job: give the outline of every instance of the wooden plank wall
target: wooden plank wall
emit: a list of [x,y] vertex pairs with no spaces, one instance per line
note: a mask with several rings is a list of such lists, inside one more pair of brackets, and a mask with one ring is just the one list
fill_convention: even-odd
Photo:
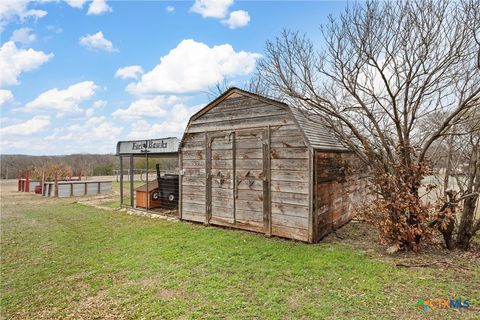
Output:
[[272,127],[270,132],[271,140],[271,200],[272,222],[272,234],[284,237],[296,239],[304,241],[308,241],[309,213],[309,150],[300,131],[296,125],[293,124],[276,128]]
[[316,225],[314,226],[315,232],[314,241],[317,242],[326,235],[351,220],[354,214],[355,207],[363,202],[367,196],[367,177],[365,171],[358,160],[353,153],[320,152],[316,151],[314,156],[315,158],[315,184],[314,191],[315,215],[314,220]]
[[[182,148],[182,168],[184,173],[182,189],[182,219],[201,222],[205,222],[205,163],[206,152],[205,137],[206,132],[225,131],[250,128],[266,128],[270,125],[270,166],[271,184],[270,189],[271,209],[271,234],[283,237],[308,241],[309,209],[309,155],[308,148],[300,131],[288,111],[283,107],[268,103],[246,96],[236,96],[223,101],[197,119],[193,121],[187,129],[185,138]],[[255,183],[251,187],[252,196],[258,196],[262,184]],[[251,156],[255,158],[259,157],[261,150],[251,149]],[[239,224],[239,228],[249,228]],[[249,152],[245,148],[240,152]]]
[[210,216],[206,219],[213,224],[229,224],[234,223],[235,214],[234,211],[234,191],[233,144],[234,139],[233,134],[221,132],[219,133],[209,133],[208,138],[211,149],[207,156],[207,162],[210,156],[210,160],[206,167],[210,167],[211,177],[206,187],[211,189],[211,201]]
[[204,222],[206,214],[206,168],[205,170],[206,163],[205,159],[206,155],[206,137],[205,133],[190,133],[186,132],[182,146],[181,167],[183,171],[181,192],[181,211],[182,219],[191,221]]
[[[266,207],[264,203],[268,203],[268,196],[263,192],[268,190],[267,185],[264,188],[266,173],[264,164],[264,143],[268,146],[268,139],[265,128],[260,129],[243,129],[235,132],[235,184],[236,188],[235,197],[235,202],[236,222],[243,228],[260,232],[268,232],[264,225],[264,219],[269,216],[268,211],[265,211]],[[268,150],[265,156],[268,163]]]

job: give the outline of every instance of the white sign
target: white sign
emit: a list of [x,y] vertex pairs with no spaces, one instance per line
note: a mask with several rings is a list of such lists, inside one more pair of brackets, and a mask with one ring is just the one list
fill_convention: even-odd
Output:
[[180,140],[175,137],[168,137],[170,138],[156,139],[145,140],[129,141],[119,141],[117,144],[117,155],[139,154],[152,153],[177,153],[178,151]]

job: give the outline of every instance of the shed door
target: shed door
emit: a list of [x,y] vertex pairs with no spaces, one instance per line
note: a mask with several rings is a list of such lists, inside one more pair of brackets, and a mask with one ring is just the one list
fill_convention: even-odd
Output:
[[207,164],[207,173],[209,173],[207,180],[207,208],[206,223],[226,225],[235,225],[236,227],[270,234],[269,199],[267,172],[269,172],[269,157],[267,129],[245,129],[228,132],[222,132],[208,133]]
[[220,133],[208,133],[208,139],[207,172],[208,176],[207,183],[207,223],[225,224],[232,224],[235,222],[234,215],[234,198],[233,181],[234,173],[233,146],[234,132],[222,132]]
[[248,226],[249,229],[270,233],[267,218],[268,205],[269,201],[268,196],[267,174],[268,170],[267,165],[269,162],[264,158],[270,153],[266,150],[267,142],[267,129],[244,129],[235,131],[235,218],[237,223]]

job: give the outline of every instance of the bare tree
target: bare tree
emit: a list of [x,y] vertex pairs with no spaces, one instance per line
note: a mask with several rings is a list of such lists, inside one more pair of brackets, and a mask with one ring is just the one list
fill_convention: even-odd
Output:
[[461,195],[460,199],[464,199],[463,211],[460,220],[456,241],[457,245],[466,250],[470,247],[471,240],[480,229],[480,216],[478,216],[478,205],[480,189],[480,134],[475,136],[471,136],[468,142],[471,149],[471,153],[468,153],[468,170],[464,184],[461,188]]
[[232,86],[232,82],[226,78],[223,78],[223,80],[218,82],[213,86],[209,87],[207,92],[205,92],[209,100],[212,100],[216,98],[222,94],[226,91]]
[[[381,199],[376,208],[387,214],[373,218],[387,220],[392,224],[387,228],[380,226],[388,235],[388,239],[404,249],[416,249],[428,230],[429,209],[420,200],[419,189],[423,176],[428,174],[426,154],[435,142],[449,133],[454,125],[461,122],[469,110],[480,107],[480,45],[480,1],[476,0],[460,2],[428,1],[392,1],[355,4],[337,18],[330,17],[329,23],[322,26],[323,42],[317,46],[303,35],[287,31],[273,41],[267,42],[265,56],[260,62],[253,86],[261,89],[261,93],[281,99],[310,113],[320,114],[326,125],[372,169],[376,189]],[[424,131],[419,125],[423,119],[433,114],[446,115],[441,122]]]
[[[444,188],[446,196],[446,201],[439,211],[438,218],[430,224],[437,225],[444,238],[447,248],[452,249],[456,247],[460,247],[466,250],[470,247],[471,240],[480,229],[480,213],[478,209],[478,205],[480,189],[480,108],[470,112],[463,122],[457,124],[451,132],[446,138],[446,161],[444,179]],[[453,179],[456,183],[454,188],[450,188],[449,180]],[[456,208],[463,203],[463,208],[458,209]],[[456,214],[459,210],[462,214]]]

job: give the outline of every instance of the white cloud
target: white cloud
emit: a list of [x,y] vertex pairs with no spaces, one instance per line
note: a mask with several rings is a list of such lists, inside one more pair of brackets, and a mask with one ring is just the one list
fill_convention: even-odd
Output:
[[[120,140],[120,135],[124,128],[114,123],[104,116],[97,116],[88,119],[80,124],[73,124],[63,128],[56,128],[53,133],[43,139],[48,142],[53,141],[60,142],[61,147],[60,152],[64,154],[69,153],[87,152],[92,153],[104,153],[113,152],[117,141]],[[41,153],[59,153],[54,151],[44,151]],[[51,148],[56,148],[49,142],[48,147]]]
[[[72,125],[73,126],[68,127],[68,131],[76,134],[77,140],[82,142],[92,140],[106,140],[116,142],[117,140],[115,137],[122,132],[123,128],[114,123],[110,121],[104,116],[98,117],[93,117],[87,120],[85,123]],[[114,144],[109,144],[111,149]]]
[[29,5],[34,1],[26,0],[4,0],[0,2],[0,32],[2,32],[6,25],[12,21],[17,20],[15,19],[19,18],[21,22],[28,18],[32,18],[36,19],[46,16],[47,12],[43,10],[33,9],[29,9]]
[[165,116],[167,112],[167,107],[179,102],[179,99],[175,96],[159,96],[149,99],[139,99],[131,103],[127,109],[118,109],[111,114],[115,117],[118,117],[124,119],[140,118],[145,117],[152,118],[152,117],[156,118]]
[[172,6],[170,5],[166,7],[165,10],[170,13],[173,13],[175,10],[176,9]]
[[32,29],[28,28],[21,28],[14,31],[13,32],[11,37],[10,40],[11,41],[18,43],[29,44],[35,41],[36,40],[36,36],[33,32],[32,34]]
[[[1,117],[0,118],[0,128],[4,127],[5,125],[3,124],[8,123],[14,123],[18,122],[18,118]],[[1,137],[0,135],[0,139],[1,141]]]
[[99,109],[103,108],[107,105],[107,101],[103,100],[98,100],[94,102],[92,106],[93,109]]
[[89,0],[63,0],[72,7],[75,8],[79,9],[83,8],[83,5]]
[[11,91],[7,90],[4,90],[0,89],[0,106],[2,106],[6,105],[11,102],[13,102],[14,98],[14,97]]
[[260,54],[242,51],[236,53],[230,44],[226,44],[209,47],[203,43],[189,39],[183,41],[166,55],[160,59],[160,63],[152,70],[144,74],[139,82],[135,83],[130,83],[127,87],[128,92],[139,95],[146,94],[176,94],[196,92],[207,90],[207,88],[220,82],[225,78],[246,75],[253,71],[255,66],[256,61],[260,56]]
[[82,112],[79,105],[93,96],[98,88],[93,81],[83,81],[70,86],[66,89],[61,90],[54,88],[44,92],[32,101],[26,104],[26,106],[20,110],[27,112],[36,112],[40,111],[45,112],[56,112],[58,118],[67,114],[73,114]]
[[33,17],[36,21],[36,19],[41,18],[47,15],[48,12],[43,10],[39,10],[31,9],[26,12],[26,16],[24,16],[24,19],[28,17]]
[[38,115],[25,122],[5,127],[0,129],[0,133],[3,135],[11,135],[15,136],[16,135],[25,136],[33,134],[44,130],[49,127],[50,123],[50,117]]
[[5,85],[12,85],[19,84],[18,77],[21,73],[33,70],[37,68],[44,63],[50,60],[54,55],[51,53],[47,54],[41,51],[36,51],[33,49],[18,49],[13,41],[7,41],[0,49],[0,86]]
[[233,11],[229,13],[229,7],[233,4],[234,0],[196,0],[194,4],[190,10],[197,13],[201,14],[203,18],[214,18],[221,19],[222,24],[227,25],[230,29],[234,29],[246,26],[250,21],[250,17],[247,11],[241,10]]
[[47,30],[52,31],[58,34],[63,32],[63,29],[60,27],[58,27],[53,25],[49,25],[45,28],[47,28]]
[[93,108],[89,108],[85,110],[85,116],[88,118],[92,117],[94,115],[95,111],[95,109]]
[[[111,153],[115,152],[116,141],[126,138],[121,136],[124,128],[107,117],[103,116],[93,116],[82,120],[75,119],[72,121],[68,119],[54,124],[47,116],[37,115],[33,119],[5,127],[0,130],[0,153],[24,153],[45,155],[46,154],[94,153]],[[2,122],[7,119],[1,118]]]
[[250,19],[249,13],[243,10],[237,10],[239,11],[235,11],[231,12],[228,19],[222,20],[222,23],[226,25],[231,29],[233,29],[246,26],[249,23]]
[[199,105],[192,107],[188,107],[183,104],[176,104],[165,114],[163,122],[156,122],[152,124],[144,119],[137,120],[132,124],[132,128],[127,137],[129,139],[143,139],[163,137],[172,136],[181,137],[190,117],[196,112],[201,109],[204,105]]
[[196,0],[194,4],[190,10],[201,15],[204,18],[210,17],[215,18],[223,18],[227,16],[228,11],[229,7],[233,4],[234,0]]
[[89,7],[87,14],[88,15],[100,15],[107,12],[111,12],[112,10],[110,6],[109,7],[106,0],[93,0]]
[[133,66],[128,66],[121,68],[120,68],[116,71],[115,76],[117,78],[127,79],[130,78],[134,79],[138,79],[139,76],[144,73],[144,71],[142,67],[138,65],[131,65]]
[[102,50],[110,52],[118,51],[118,49],[114,48],[112,42],[106,39],[104,36],[102,31],[100,31],[95,34],[92,35],[88,34],[87,35],[80,38],[79,41],[80,44],[92,50]]

